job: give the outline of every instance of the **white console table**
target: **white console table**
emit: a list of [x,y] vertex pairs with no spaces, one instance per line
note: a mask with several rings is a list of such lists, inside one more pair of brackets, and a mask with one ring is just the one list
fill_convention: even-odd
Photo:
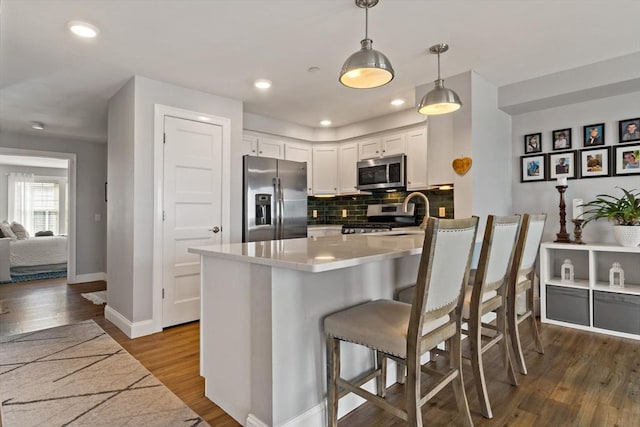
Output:
[[[597,244],[580,245],[548,242],[541,245],[540,254],[540,288],[541,322],[559,325],[640,340],[640,247],[625,247],[613,245]],[[625,274],[625,287],[621,288],[609,286],[609,270],[614,262],[620,262]],[[561,266],[565,259],[570,259],[574,267],[574,280],[570,282],[561,280]]]

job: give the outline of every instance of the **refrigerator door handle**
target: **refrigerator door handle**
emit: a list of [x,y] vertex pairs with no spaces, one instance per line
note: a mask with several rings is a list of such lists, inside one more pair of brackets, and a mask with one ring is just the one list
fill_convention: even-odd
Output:
[[278,176],[277,180],[278,184],[277,183],[278,189],[277,197],[278,209],[278,218],[277,239],[284,239],[284,226],[283,222],[284,214],[284,199],[281,180]]
[[273,185],[273,218],[274,230],[273,239],[279,239],[280,231],[280,216],[279,191],[279,177],[274,177],[272,181]]

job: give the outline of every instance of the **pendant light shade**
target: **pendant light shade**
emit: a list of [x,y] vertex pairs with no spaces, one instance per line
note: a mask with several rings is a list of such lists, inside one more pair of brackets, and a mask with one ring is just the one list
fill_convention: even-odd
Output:
[[438,77],[435,82],[435,87],[422,98],[418,108],[418,113],[426,115],[436,115],[450,113],[458,110],[462,105],[459,96],[452,90],[444,87],[444,82],[440,76],[440,54],[448,51],[448,46],[445,42],[437,45],[432,46],[429,51],[434,54],[438,54]]
[[361,49],[350,56],[344,64],[340,73],[339,81],[345,86],[359,89],[380,87],[390,82],[394,77],[394,71],[388,58],[382,53],[372,48],[372,40],[368,38],[368,9],[376,5],[379,0],[354,0],[357,6],[365,9],[365,38],[361,42]]

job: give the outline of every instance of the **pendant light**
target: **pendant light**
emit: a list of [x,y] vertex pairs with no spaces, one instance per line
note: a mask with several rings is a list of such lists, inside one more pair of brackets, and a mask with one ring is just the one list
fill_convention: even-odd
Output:
[[435,82],[435,87],[423,97],[419,105],[418,112],[425,115],[435,115],[444,114],[456,111],[460,108],[462,104],[458,95],[452,90],[444,87],[444,82],[441,78],[440,73],[440,54],[448,51],[449,47],[446,43],[442,43],[430,47],[429,52],[438,55],[438,77]]
[[380,87],[390,82],[394,77],[394,71],[388,58],[382,53],[372,48],[372,40],[368,38],[368,10],[376,5],[379,0],[354,0],[357,6],[365,9],[365,37],[361,42],[361,49],[350,56],[344,64],[340,73],[339,81],[345,86],[359,89]]

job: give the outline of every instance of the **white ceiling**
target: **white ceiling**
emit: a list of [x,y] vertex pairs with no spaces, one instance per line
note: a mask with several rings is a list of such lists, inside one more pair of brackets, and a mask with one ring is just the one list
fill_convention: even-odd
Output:
[[[347,89],[339,84],[336,76],[345,59],[359,48],[364,32],[364,12],[349,0],[2,0],[0,15],[0,127],[30,133],[30,121],[43,121],[47,127],[44,133],[106,142],[107,101],[134,74],[244,101],[244,111],[316,128],[320,119],[329,118],[335,127],[394,112],[388,101],[399,96],[409,101],[403,108],[414,106],[414,87],[436,79],[436,57],[426,53],[430,44],[448,42],[452,49],[441,58],[444,78],[473,69],[498,87],[640,51],[640,0],[382,0],[369,12],[369,28],[374,47],[387,55],[396,70],[396,78],[383,88],[364,90]],[[99,27],[101,33],[96,40],[79,40],[68,32],[65,25],[72,20],[85,20]],[[251,84],[257,77],[273,80],[273,88],[267,93],[258,92]],[[313,73],[306,71],[314,65],[321,70]]]

